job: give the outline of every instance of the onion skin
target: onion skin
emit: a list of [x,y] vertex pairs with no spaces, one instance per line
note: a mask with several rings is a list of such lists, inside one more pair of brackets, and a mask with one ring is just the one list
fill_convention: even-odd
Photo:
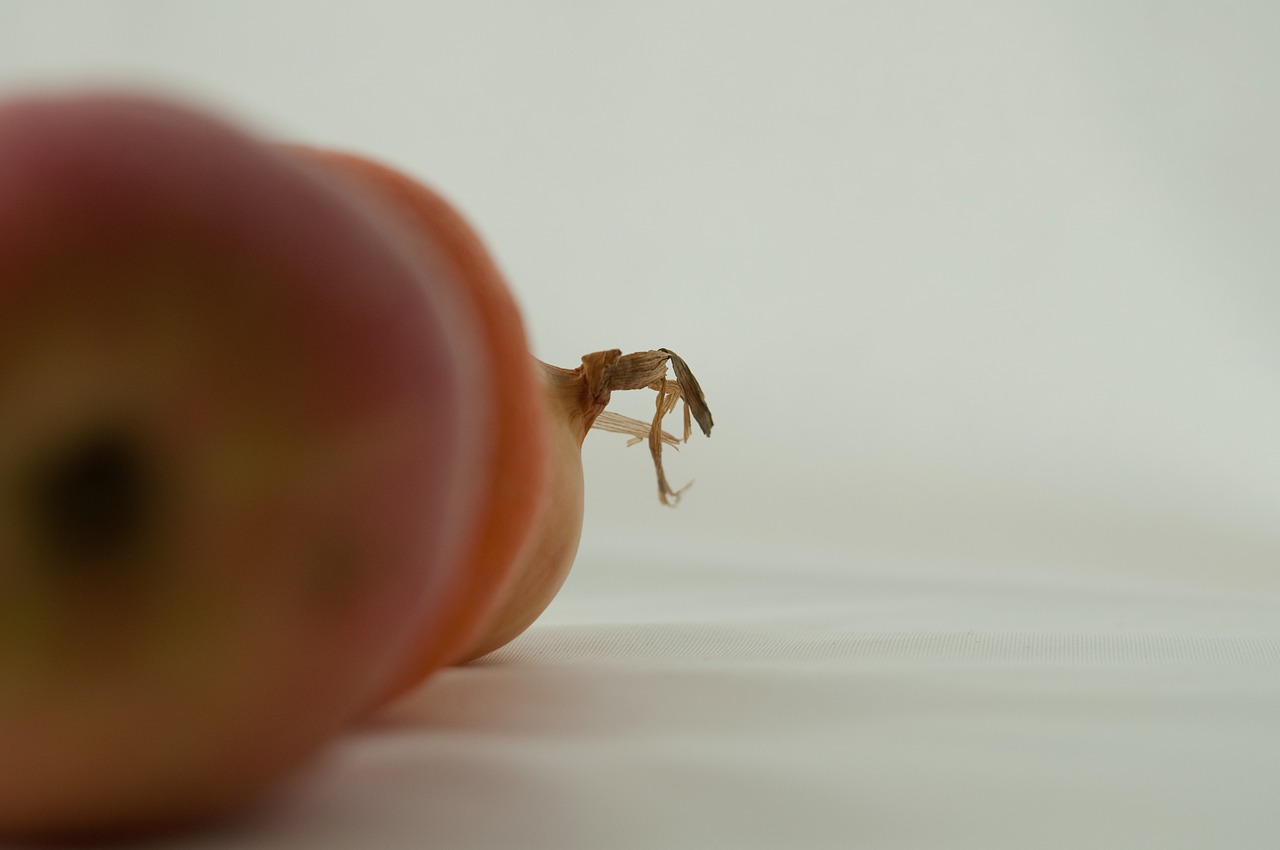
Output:
[[550,425],[551,475],[543,498],[544,508],[523,553],[516,562],[479,637],[452,661],[456,664],[468,662],[501,648],[524,632],[550,604],[564,583],[576,557],[582,529],[584,510],[584,478],[582,462],[582,445],[592,422],[600,411],[586,396],[585,385],[570,371],[544,365],[540,374],[547,419]]

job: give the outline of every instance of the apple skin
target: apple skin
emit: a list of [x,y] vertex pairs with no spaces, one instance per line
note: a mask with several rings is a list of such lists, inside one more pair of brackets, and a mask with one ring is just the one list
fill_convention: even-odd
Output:
[[325,741],[378,699],[448,593],[480,497],[475,484],[487,460],[486,359],[468,317],[451,294],[448,265],[424,257],[419,233],[411,250],[394,217],[260,139],[202,111],[145,95],[95,93],[29,97],[0,107],[0,839],[102,837],[168,828],[242,807],[310,759]]

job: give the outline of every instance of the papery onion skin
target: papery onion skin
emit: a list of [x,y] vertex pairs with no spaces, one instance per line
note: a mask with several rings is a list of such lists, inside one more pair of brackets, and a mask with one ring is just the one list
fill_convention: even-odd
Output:
[[552,601],[564,583],[576,558],[582,529],[584,510],[584,478],[582,462],[582,445],[590,426],[590,405],[585,411],[581,384],[556,375],[564,370],[543,369],[540,375],[550,430],[551,474],[545,497],[545,506],[528,542],[477,639],[453,660],[455,664],[473,660],[500,648],[519,636],[535,621]]

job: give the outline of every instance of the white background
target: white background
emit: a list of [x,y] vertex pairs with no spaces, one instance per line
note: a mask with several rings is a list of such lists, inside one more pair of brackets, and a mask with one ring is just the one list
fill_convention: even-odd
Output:
[[[1125,568],[1179,572],[1268,571],[1280,549],[1280,346],[1274,340],[1280,308],[1280,60],[1275,59],[1280,13],[1272,4],[592,2],[66,2],[0,3],[0,80],[9,91],[33,84],[132,81],[202,99],[273,134],[372,153],[424,178],[456,200],[487,238],[525,309],[538,356],[567,366],[599,347],[676,349],[699,373],[719,422],[714,439],[671,461],[673,476],[698,479],[679,512],[658,511],[642,448],[623,453],[616,437],[592,437],[588,548],[676,542],[721,551],[783,545],[797,557],[841,557],[870,545],[987,560],[1052,555],[1055,569]],[[648,399],[619,403],[642,415]]]
[[[278,136],[365,151],[419,176],[450,195],[482,231],[523,305],[538,357],[570,367],[588,350],[670,348],[685,356],[705,387],[718,425],[667,461],[674,481],[697,480],[676,511],[659,507],[645,451],[604,433],[587,440],[588,521],[577,570],[543,623],[500,664],[448,673],[418,706],[438,725],[467,724],[470,688],[536,699],[544,686],[616,714],[600,740],[631,779],[560,769],[594,751],[547,726],[487,715],[512,750],[452,737],[407,770],[443,760],[478,785],[495,779],[475,764],[477,751],[547,769],[538,781],[493,786],[546,817],[533,838],[550,846],[698,846],[849,841],[868,821],[814,788],[848,788],[883,818],[862,846],[996,845],[998,815],[980,816],[984,787],[1012,800],[1011,846],[1056,846],[1035,825],[1106,846],[1143,846],[1153,827],[1167,846],[1274,845],[1259,794],[1275,777],[1280,552],[1280,8],[1268,2],[641,2],[84,2],[0,0],[0,90],[121,80],[192,96]],[[377,819],[341,791],[346,778],[403,788],[367,764],[387,741],[370,731],[312,790],[353,834],[396,845],[392,824],[411,804]],[[404,837],[445,833],[455,844],[518,839],[456,800],[418,816]],[[864,749],[841,719],[870,663],[883,677],[885,738]],[[659,776],[681,776],[677,759],[644,780],[644,757],[680,752],[708,771],[706,809],[675,804]],[[731,804],[785,793],[724,777],[768,775],[771,763],[788,778],[797,810],[734,821]],[[641,828],[616,811],[626,794],[673,814]],[[1009,756],[971,774],[945,765],[991,751]],[[976,658],[1005,672],[976,684],[956,671]],[[598,813],[581,822],[545,815],[571,799]],[[1014,635],[975,656],[957,635]],[[706,708],[703,725],[665,705],[663,693]],[[715,689],[721,659],[752,685]],[[286,843],[307,819],[249,834]],[[1173,659],[1147,690],[1138,684],[1152,659]],[[619,398],[619,411],[644,416],[650,398]],[[724,749],[685,746],[720,729]],[[885,815],[918,805],[936,819]],[[1165,737],[1146,712],[1170,711]],[[787,727],[796,713],[823,733]],[[644,731],[648,744],[608,746]],[[1254,666],[1223,673],[1223,656]],[[837,645],[820,670],[809,656]]]

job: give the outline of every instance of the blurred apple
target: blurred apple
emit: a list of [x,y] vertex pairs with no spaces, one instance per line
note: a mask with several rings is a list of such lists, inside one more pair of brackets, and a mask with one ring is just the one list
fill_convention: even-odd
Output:
[[150,98],[95,94],[28,98],[0,105],[0,838],[83,836],[162,827],[238,807],[309,757],[327,738],[384,692],[407,645],[442,604],[476,498],[474,469],[484,463],[485,414],[469,388],[484,380],[476,336],[440,281],[450,269],[423,261],[420,237],[410,254],[393,220],[272,146],[199,111]]

